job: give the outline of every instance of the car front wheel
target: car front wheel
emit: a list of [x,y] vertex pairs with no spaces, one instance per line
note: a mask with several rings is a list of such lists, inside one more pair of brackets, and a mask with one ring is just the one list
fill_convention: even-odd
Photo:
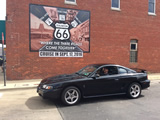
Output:
[[69,87],[65,89],[62,94],[61,98],[63,103],[67,105],[72,105],[76,104],[80,101],[81,95],[81,94],[78,88],[74,87]]
[[139,97],[141,94],[141,87],[139,83],[133,83],[129,86],[127,94],[128,96],[129,97],[134,99]]

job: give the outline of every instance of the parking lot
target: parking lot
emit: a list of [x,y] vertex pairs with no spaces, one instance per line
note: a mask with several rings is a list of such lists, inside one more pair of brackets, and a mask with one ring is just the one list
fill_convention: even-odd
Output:
[[129,99],[124,95],[120,96],[116,96],[97,98],[83,99],[78,105],[72,106],[66,106],[62,105],[60,101],[56,101],[50,100],[45,99],[45,100],[38,96],[36,92],[36,89],[24,89],[14,90],[0,91],[0,115],[0,119],[3,120],[11,120],[9,119],[16,120],[45,120],[43,119],[59,120],[63,119],[64,120],[118,120],[138,120],[136,119],[145,120],[159,120],[160,116],[160,101],[159,103],[160,97],[160,83],[155,83],[150,85],[152,86],[147,90],[143,90],[142,94],[139,99]]

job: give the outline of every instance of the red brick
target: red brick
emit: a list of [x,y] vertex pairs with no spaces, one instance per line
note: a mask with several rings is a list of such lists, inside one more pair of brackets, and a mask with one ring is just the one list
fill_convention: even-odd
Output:
[[[151,72],[160,72],[160,39],[160,11],[157,9],[160,8],[160,1],[156,0],[156,16],[148,16],[148,1],[144,0],[134,1],[121,1],[121,11],[115,11],[111,10],[111,0],[102,0],[99,2],[95,0],[77,0],[77,5],[68,5],[64,4],[64,0],[7,0],[7,18],[6,25],[7,59],[7,80],[20,79],[29,79],[42,78],[50,76],[55,75],[66,73],[71,73],[76,71],[88,64],[97,63],[113,63],[127,66],[128,67],[136,67],[145,69]],[[38,52],[30,52],[29,47],[29,4],[31,3],[52,6],[85,10],[89,10],[91,13],[90,26],[90,53],[84,53],[84,58],[40,58]],[[138,63],[129,63],[130,47],[130,39],[138,39]]]

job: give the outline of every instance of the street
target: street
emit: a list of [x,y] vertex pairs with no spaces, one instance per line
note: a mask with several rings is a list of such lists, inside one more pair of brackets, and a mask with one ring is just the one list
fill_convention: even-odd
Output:
[[59,114],[55,105],[52,101],[48,100],[43,100],[41,97],[40,98],[36,92],[36,89],[21,89],[17,90],[14,90],[0,91],[0,120],[47,120],[45,119],[54,120],[61,120],[61,116]]
[[147,90],[143,90],[141,95],[140,98],[136,99],[128,99],[125,95],[119,96],[114,96],[98,98],[87,99],[83,99],[78,105],[72,106],[66,106],[62,105],[60,101],[55,101],[51,100],[43,99],[37,95],[36,90],[37,89],[24,89],[16,90],[0,91],[0,120],[35,120],[43,120],[47,119],[52,120],[62,120],[60,119],[67,120],[139,120],[159,120],[160,118],[160,83],[155,83],[150,85],[152,86]]
[[115,96],[99,98],[86,99],[82,101],[79,105],[70,107],[65,107],[60,104],[58,104],[58,108],[64,120],[159,120],[160,118],[160,91],[160,84],[158,83],[156,84],[151,84],[152,86],[148,89],[150,90],[143,90],[142,93],[141,97],[137,99],[129,99],[125,97],[127,96]]

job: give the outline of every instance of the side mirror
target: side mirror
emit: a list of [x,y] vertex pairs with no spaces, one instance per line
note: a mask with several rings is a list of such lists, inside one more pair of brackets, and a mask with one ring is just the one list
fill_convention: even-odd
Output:
[[100,77],[100,75],[96,73],[95,76],[96,77]]
[[92,78],[96,79],[96,78],[100,77],[100,75],[96,73],[95,76],[94,74]]

